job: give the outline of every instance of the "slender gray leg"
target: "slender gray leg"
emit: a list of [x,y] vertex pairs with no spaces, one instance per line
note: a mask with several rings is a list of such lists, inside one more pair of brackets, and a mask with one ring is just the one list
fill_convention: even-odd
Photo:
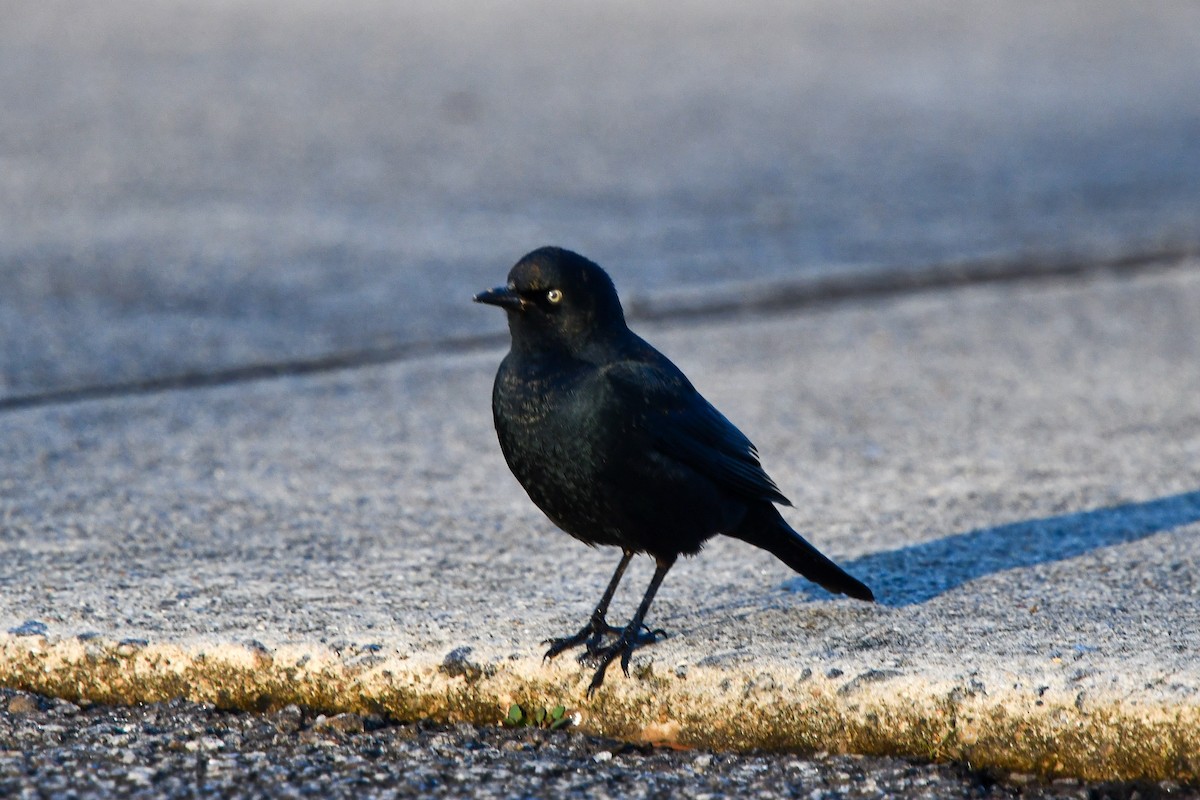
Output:
[[547,640],[543,644],[551,644],[543,659],[552,659],[567,649],[587,643],[589,652],[596,650],[603,636],[608,633],[619,633],[621,629],[614,628],[606,623],[606,614],[611,601],[628,565],[634,554],[631,550],[624,550],[622,558],[597,606],[592,613],[589,622],[578,632],[571,636]]
[[589,698],[602,685],[608,665],[620,654],[622,671],[628,676],[628,666],[633,650],[641,644],[656,641],[659,631],[651,631],[647,636],[641,632],[644,627],[644,619],[660,585],[675,561],[674,556],[668,559],[656,558],[657,566],[654,575],[636,612],[617,640],[611,645],[592,654],[599,665],[587,692]]

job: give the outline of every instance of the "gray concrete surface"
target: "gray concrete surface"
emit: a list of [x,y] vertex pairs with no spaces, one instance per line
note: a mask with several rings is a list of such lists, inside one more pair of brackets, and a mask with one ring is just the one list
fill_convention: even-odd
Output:
[[[589,673],[568,658],[543,666],[539,640],[575,628],[588,613],[616,561],[616,553],[588,550],[557,531],[533,508],[505,469],[490,427],[488,395],[500,351],[419,360],[328,375],[13,411],[0,415],[6,450],[0,476],[0,681],[62,696],[125,701],[179,696],[253,709],[300,701],[320,708],[495,722],[511,702],[567,703],[588,732],[725,747],[772,746],[901,753],[1090,779],[1200,777],[1200,673],[1199,669],[1200,393],[1200,266],[1195,261],[1134,278],[1098,277],[1056,285],[973,288],[795,314],[643,329],[760,446],[767,467],[796,504],[788,519],[877,590],[877,606],[824,596],[767,555],[735,541],[718,541],[671,572],[651,615],[672,637],[638,654],[629,680],[615,673],[592,703],[582,697]],[[638,563],[614,606],[614,616],[629,613],[650,566]]]
[[497,321],[462,311],[463,292],[488,284],[524,251],[547,242],[571,246],[624,271],[626,295],[734,280],[791,278],[844,265],[896,268],[983,257],[1020,260],[1083,254],[1097,257],[1200,244],[1200,9],[1192,2],[866,2],[637,4],[304,2],[276,0],[177,4],[121,0],[82,6],[62,1],[0,5],[0,397],[344,352],[499,329]]

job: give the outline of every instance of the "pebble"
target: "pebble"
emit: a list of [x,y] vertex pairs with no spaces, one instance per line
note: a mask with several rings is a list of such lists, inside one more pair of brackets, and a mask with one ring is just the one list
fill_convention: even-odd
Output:
[[20,715],[27,715],[36,713],[39,709],[36,699],[33,696],[25,694],[19,694],[10,699],[7,706],[9,713]]
[[290,704],[276,712],[273,716],[273,720],[276,727],[281,733],[294,733],[300,730],[303,722],[303,714],[298,705]]

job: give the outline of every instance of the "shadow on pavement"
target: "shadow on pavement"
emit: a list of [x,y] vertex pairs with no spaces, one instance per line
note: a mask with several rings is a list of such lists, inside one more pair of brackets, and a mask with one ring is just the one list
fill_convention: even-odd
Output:
[[[919,604],[976,579],[998,572],[1073,558],[1104,547],[1132,542],[1163,531],[1200,521],[1200,490],[1152,500],[980,529],[887,552],[870,554],[842,565],[873,588],[881,605],[897,607]],[[787,587],[816,598],[828,594],[800,577],[786,582]]]

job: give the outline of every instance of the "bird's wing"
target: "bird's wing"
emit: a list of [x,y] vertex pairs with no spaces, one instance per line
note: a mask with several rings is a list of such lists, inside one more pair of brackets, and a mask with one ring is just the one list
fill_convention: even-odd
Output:
[[687,379],[676,369],[643,362],[624,361],[605,366],[604,371],[623,409],[636,409],[634,425],[643,431],[663,454],[686,464],[715,482],[741,494],[785,505],[792,505],[761,466],[757,450],[750,440],[695,390]]

